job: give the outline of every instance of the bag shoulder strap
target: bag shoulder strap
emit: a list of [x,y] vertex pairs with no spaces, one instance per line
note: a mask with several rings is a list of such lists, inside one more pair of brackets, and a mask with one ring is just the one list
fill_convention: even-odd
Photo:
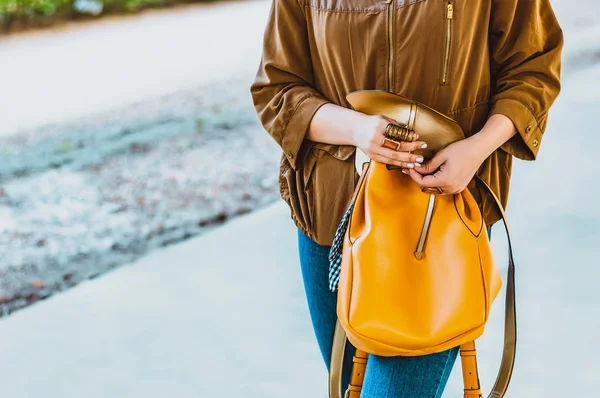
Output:
[[493,388],[488,398],[500,398],[504,396],[508,388],[513,371],[516,353],[517,330],[516,313],[515,282],[515,267],[509,227],[504,209],[500,201],[496,195],[486,182],[476,174],[475,178],[492,197],[500,212],[507,236],[508,248],[508,266],[506,286],[505,316],[504,343],[502,358],[498,375]]

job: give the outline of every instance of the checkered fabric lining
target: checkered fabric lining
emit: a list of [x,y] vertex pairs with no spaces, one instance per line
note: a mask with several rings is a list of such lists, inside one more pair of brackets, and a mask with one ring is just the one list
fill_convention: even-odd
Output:
[[354,206],[354,202],[352,202],[343,216],[341,221],[337,228],[329,255],[329,288],[333,293],[337,288],[339,283],[341,267],[343,245],[343,241]]

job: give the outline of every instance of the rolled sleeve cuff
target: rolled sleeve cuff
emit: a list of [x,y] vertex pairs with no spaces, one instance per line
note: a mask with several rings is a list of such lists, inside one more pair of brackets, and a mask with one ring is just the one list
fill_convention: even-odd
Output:
[[494,114],[502,114],[511,119],[517,130],[517,134],[510,139],[500,147],[502,149],[508,153],[520,159],[527,160],[536,160],[542,138],[543,132],[535,117],[529,108],[519,100],[507,98],[495,101],[490,112],[490,116]]
[[294,110],[283,132],[283,137],[281,145],[285,155],[295,171],[302,166],[303,159],[308,149],[305,138],[310,124],[314,115],[321,106],[331,101],[317,95],[311,95],[301,100]]

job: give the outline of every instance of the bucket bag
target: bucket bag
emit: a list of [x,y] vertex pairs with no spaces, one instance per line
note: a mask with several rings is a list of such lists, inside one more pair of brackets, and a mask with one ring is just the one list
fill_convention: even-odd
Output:
[[[477,368],[475,340],[482,335],[490,313],[490,307],[502,287],[502,280],[491,249],[486,226],[479,206],[468,188],[454,195],[437,195],[422,192],[418,185],[398,168],[367,159],[358,162],[361,174],[350,205],[338,228],[330,254],[330,288],[337,291],[337,324],[334,338],[330,370],[329,390],[330,398],[342,397],[341,375],[346,339],[356,348],[352,377],[344,397],[359,398],[369,353],[380,356],[416,356],[436,353],[460,346],[464,385],[464,397],[469,398],[482,397]],[[355,110],[368,114],[387,116],[397,121],[401,137],[407,137],[414,131],[429,147],[419,152],[427,159],[446,146],[464,137],[462,130],[454,120],[418,102],[384,91],[358,91],[348,94],[347,99]],[[476,176],[476,185],[482,195],[490,195],[500,210],[508,238],[508,267],[504,340],[504,349],[499,374],[489,397],[498,398],[504,396],[511,378],[516,348],[516,311],[514,285],[514,265],[508,225],[501,203],[486,183]]]

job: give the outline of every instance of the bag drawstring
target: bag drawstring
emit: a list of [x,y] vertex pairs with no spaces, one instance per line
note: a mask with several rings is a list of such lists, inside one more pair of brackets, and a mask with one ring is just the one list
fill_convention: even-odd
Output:
[[421,260],[423,257],[423,251],[426,239],[431,223],[434,208],[435,200],[435,195],[430,195],[428,207],[423,226],[422,230],[416,250],[414,254],[417,260]]

